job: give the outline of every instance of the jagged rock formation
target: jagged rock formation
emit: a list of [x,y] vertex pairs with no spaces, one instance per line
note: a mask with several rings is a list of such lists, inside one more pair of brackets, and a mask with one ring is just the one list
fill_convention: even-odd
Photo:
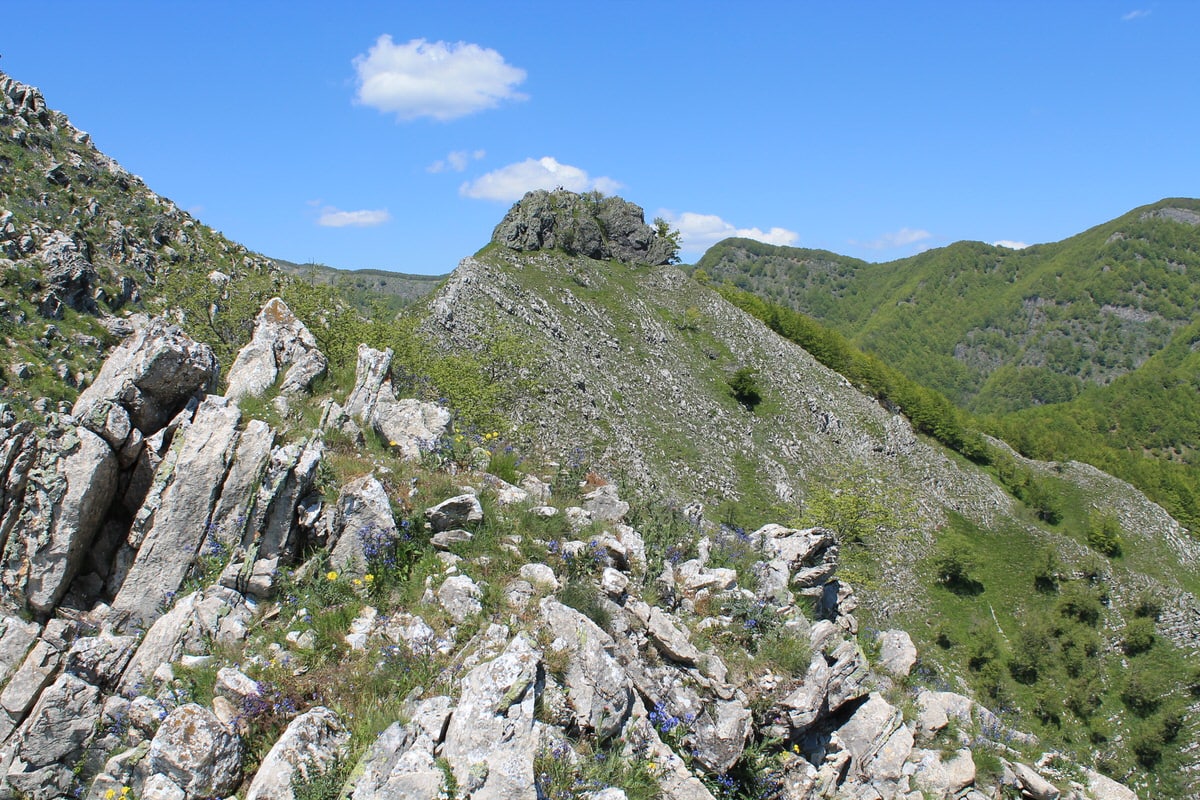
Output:
[[551,191],[538,190],[527,193],[523,199],[513,206],[493,231],[492,242],[517,251],[555,250],[599,260],[609,259],[653,265],[671,263],[675,256],[676,246],[644,221],[644,212],[639,206],[617,197],[601,197],[597,195],[582,195],[562,190]]
[[[942,798],[977,790],[970,749],[958,749],[950,759],[917,745],[938,736],[952,710],[970,720],[990,712],[955,694],[922,695],[922,716],[909,720],[882,694],[912,663],[904,635],[888,634],[886,672],[875,673],[856,640],[855,593],[835,576],[838,548],[831,532],[770,525],[748,537],[762,561],[748,574],[710,563],[713,542],[702,539],[696,559],[665,565],[657,589],[674,603],[651,606],[637,595],[646,578],[647,544],[624,519],[630,508],[609,485],[600,485],[567,510],[518,502],[503,512],[516,518],[560,516],[579,530],[603,531],[591,539],[542,545],[560,566],[517,562],[501,595],[511,615],[495,617],[455,656],[464,672],[450,693],[412,699],[407,725],[394,724],[368,747],[342,789],[352,799],[437,795],[451,775],[461,797],[535,799],[551,779],[534,767],[548,751],[579,759],[563,733],[570,731],[650,765],[664,798],[698,800],[714,797],[699,776],[722,776],[740,762],[750,741],[768,733],[786,742],[787,754],[763,776],[786,797],[909,797],[917,789]],[[348,755],[348,721],[328,707],[291,708],[287,726],[253,775],[244,773],[246,727],[238,708],[255,708],[267,690],[233,666],[220,669],[211,701],[200,704],[177,692],[172,665],[208,663],[212,647],[253,649],[248,633],[266,619],[256,601],[270,597],[278,569],[303,552],[297,542],[308,530],[351,563],[361,586],[379,555],[363,545],[401,539],[381,482],[368,476],[345,486],[326,522],[301,520],[326,514],[306,496],[320,441],[272,447],[271,430],[259,421],[244,423],[234,402],[202,391],[212,377],[202,371],[168,401],[136,378],[164,337],[136,336],[105,365],[103,387],[80,401],[89,418],[109,420],[134,410],[188,403],[164,429],[144,421],[156,415],[132,414],[145,425],[138,465],[153,475],[131,519],[122,512],[132,491],[107,493],[105,530],[132,521],[117,550],[92,549],[87,566],[100,572],[74,581],[70,616],[52,592],[36,608],[51,616],[43,627],[8,617],[0,635],[4,745],[1,751],[5,790],[41,800],[66,797],[80,788],[92,799],[129,788],[138,797],[197,798],[231,793],[240,785],[248,798],[291,798],[298,784],[320,778]],[[702,632],[741,628],[741,620],[700,610],[741,598],[757,603],[811,654],[808,666],[794,673],[767,672],[756,684],[738,684],[724,656]],[[367,606],[342,635],[347,649],[453,652],[453,629],[439,632],[417,614],[390,618]],[[474,568],[445,551],[427,582],[427,608],[440,608],[452,626],[464,626],[487,612]],[[480,476],[471,491],[430,506],[425,514],[434,532],[474,528],[488,520],[477,493],[516,490],[497,478]],[[575,559],[585,559],[606,627],[563,602],[558,592],[580,579]],[[219,582],[178,599],[173,597],[203,545],[222,555]],[[31,560],[20,571],[34,586],[75,576]],[[1047,771],[1014,762],[1012,783],[1039,792]],[[89,501],[69,493],[54,495],[54,518],[76,518]],[[355,391],[376,397],[382,378],[366,358]],[[119,471],[110,441],[81,426],[73,434],[89,436]],[[155,323],[178,352],[199,353],[196,345]],[[29,541],[29,521],[23,516],[13,522],[9,541]],[[311,631],[295,630],[286,637],[292,648],[311,648]],[[773,722],[761,731],[751,711],[752,694]],[[16,450],[29,426],[11,425],[7,440]],[[796,601],[803,594],[815,599],[811,619]],[[213,529],[236,512],[235,529]],[[1105,797],[1097,789],[1080,786],[1084,796]],[[135,623],[153,624],[139,636]]]

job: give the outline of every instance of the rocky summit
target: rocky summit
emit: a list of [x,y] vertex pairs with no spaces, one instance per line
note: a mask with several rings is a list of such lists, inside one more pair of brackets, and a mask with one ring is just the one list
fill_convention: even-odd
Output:
[[927,437],[900,407],[862,390],[674,265],[675,239],[621,198],[534,191],[510,209],[489,243],[404,318],[370,319],[335,291],[295,280],[190,219],[104,157],[30,86],[0,79],[0,241],[6,254],[0,325],[8,347],[0,416],[0,798],[113,800],[474,798],[971,800],[1185,796],[1195,788],[1200,606],[1192,592],[1200,545],[1175,519],[1130,486],[1086,464],[1029,462],[992,440],[988,469]]

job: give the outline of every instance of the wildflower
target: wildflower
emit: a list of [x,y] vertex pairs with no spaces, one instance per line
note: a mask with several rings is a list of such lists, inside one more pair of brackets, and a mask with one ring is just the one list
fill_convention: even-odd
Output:
[[110,787],[105,793],[106,800],[113,800],[116,796],[116,791]]
[[368,584],[370,584],[375,580],[375,576],[369,573],[364,576],[363,580]]
[[325,576],[328,581],[334,581],[338,579],[338,574],[336,571],[330,570]]
[[397,441],[393,440],[389,442],[390,447],[395,447],[399,446]]
[[126,785],[122,787],[120,794],[121,797],[127,797],[131,791],[130,787]]

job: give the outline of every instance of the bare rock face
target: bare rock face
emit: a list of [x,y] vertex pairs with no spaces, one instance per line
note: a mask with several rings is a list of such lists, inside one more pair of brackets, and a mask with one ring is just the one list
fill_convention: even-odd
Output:
[[555,639],[551,647],[569,652],[564,680],[568,701],[580,728],[593,731],[603,740],[621,731],[633,702],[633,691],[629,678],[613,654],[615,644],[609,635],[581,613],[549,597],[540,603],[542,615]]
[[116,491],[118,472],[117,456],[105,441],[87,429],[79,428],[62,432],[42,442],[37,463],[30,471],[23,495],[20,517],[6,543],[0,580],[6,592],[17,598],[22,598],[29,609],[38,614],[49,614],[66,592],[99,528]]
[[[412,399],[397,400],[391,383],[390,371],[393,354],[390,348],[380,352],[361,343],[358,349],[356,383],[347,400],[343,413],[368,427],[406,458],[418,458],[421,453],[431,451],[448,428],[451,420],[450,412],[441,406]],[[338,421],[344,430],[344,422]]]
[[128,415],[130,423],[144,435],[150,435],[164,426],[198,393],[211,392],[220,369],[215,356],[209,345],[197,343],[163,318],[156,318],[147,326],[137,331],[118,347],[105,362],[95,382],[80,395],[71,413],[86,426],[94,429],[99,422],[93,419],[93,410],[104,408],[103,418],[106,422],[110,413],[103,400],[121,406]]
[[100,690],[71,674],[63,674],[42,693],[30,716],[16,737],[14,758],[6,774],[8,783],[32,800],[46,800],[66,796],[73,778],[72,767],[85,750],[101,712]]
[[184,790],[189,797],[218,796],[230,793],[240,783],[242,748],[240,738],[220,721],[210,710],[195,704],[188,704],[180,707],[167,716],[150,745],[149,766],[154,773],[162,774]]
[[351,735],[334,712],[327,708],[318,706],[295,718],[264,759],[246,794],[246,800],[280,800],[294,796],[292,787],[300,781],[312,779],[328,771],[343,755]]
[[534,716],[535,700],[541,689],[540,655],[523,635],[517,635],[500,656],[475,668],[463,679],[461,697],[451,719],[441,753],[452,766],[459,787],[465,787],[472,798],[479,800],[533,800],[537,795],[534,781],[533,761],[538,745]]
[[312,334],[281,299],[276,297],[266,303],[256,319],[254,333],[251,340],[239,353],[229,370],[226,397],[236,400],[249,395],[260,396],[277,381],[280,372],[286,369],[280,389],[283,394],[295,394],[308,391],[314,381],[327,371],[328,361],[320,351]]
[[577,194],[563,190],[537,190],[528,193],[512,207],[493,233],[491,241],[516,250],[527,251],[552,249],[600,260],[609,259],[653,265],[670,264],[675,254],[674,245],[658,235],[653,227],[645,223],[643,209],[620,198]]
[[160,605],[178,589],[204,538],[213,509],[233,457],[241,414],[237,407],[218,396],[209,396],[199,407],[193,420],[178,437],[173,465],[160,467],[160,473],[167,473],[160,482],[161,492],[152,492],[135,522],[131,537],[136,547],[136,557],[113,602],[113,608],[143,622],[150,622],[158,616]]

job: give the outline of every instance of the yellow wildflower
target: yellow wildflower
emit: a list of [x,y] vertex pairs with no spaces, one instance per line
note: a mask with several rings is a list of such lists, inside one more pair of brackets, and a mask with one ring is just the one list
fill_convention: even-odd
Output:
[[364,576],[363,580],[369,584],[373,582],[375,578],[373,574],[368,573]]
[[326,577],[328,581],[335,581],[338,577],[338,573],[332,570],[326,573]]
[[129,786],[123,786],[120,793],[121,797],[125,797],[128,796],[131,790]]
[[114,789],[110,788],[106,791],[105,796],[106,800],[113,800],[116,796],[116,792]]

